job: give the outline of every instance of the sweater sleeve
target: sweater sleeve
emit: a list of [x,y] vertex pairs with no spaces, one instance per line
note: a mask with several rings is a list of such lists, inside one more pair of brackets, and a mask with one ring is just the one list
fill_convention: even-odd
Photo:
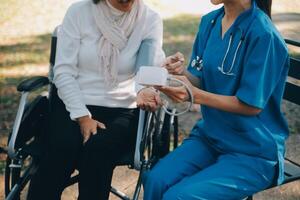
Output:
[[[147,26],[146,34],[141,44],[137,55],[136,66],[137,71],[142,66],[161,66],[165,58],[165,54],[162,48],[163,30],[163,24],[162,20],[158,14],[154,14],[153,19],[151,16],[151,22],[152,23]],[[135,87],[137,92],[144,88],[144,87],[136,83]]]
[[56,86],[58,90],[58,95],[65,105],[67,111],[69,111],[71,120],[74,120],[79,117],[85,116],[87,115],[91,116],[91,115],[85,104],[83,100],[83,96],[78,83],[76,79],[78,75],[78,69],[77,65],[78,61],[78,55],[80,47],[80,33],[78,17],[78,12],[76,12],[76,8],[73,4],[68,10],[65,16],[62,24],[58,32],[57,48],[56,59],[56,63],[54,67],[54,79],[53,81]]
[[156,13],[154,13],[153,16],[150,17],[151,21],[151,24],[147,25],[146,35],[145,36],[144,41],[151,41],[151,48],[155,49],[154,50],[153,61],[153,65],[157,66],[161,66],[165,58],[165,54],[162,47],[163,43],[163,22],[161,17]]

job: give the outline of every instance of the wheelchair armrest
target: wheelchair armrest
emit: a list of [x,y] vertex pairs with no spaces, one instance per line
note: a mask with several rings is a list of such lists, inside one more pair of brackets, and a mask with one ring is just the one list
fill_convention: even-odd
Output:
[[15,146],[16,140],[21,122],[24,112],[27,101],[27,98],[30,92],[41,87],[49,84],[49,80],[47,77],[41,76],[37,76],[26,80],[22,82],[18,85],[17,90],[22,93],[21,98],[16,117],[13,127],[12,133],[9,141],[8,148],[8,156],[13,159],[16,155]]
[[49,84],[49,81],[47,77],[41,76],[36,76],[29,79],[23,81],[17,86],[17,90],[20,92],[30,92],[41,87]]

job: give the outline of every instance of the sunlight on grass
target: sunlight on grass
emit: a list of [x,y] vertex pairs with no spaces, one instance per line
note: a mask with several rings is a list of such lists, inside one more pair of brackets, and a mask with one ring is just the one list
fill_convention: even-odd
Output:
[[0,25],[7,21],[16,15],[18,9],[17,2],[19,0],[1,0],[0,5]]
[[3,77],[10,77],[15,78],[13,77],[30,76],[47,75],[49,67],[48,64],[42,63],[44,64],[28,64],[20,66],[4,67],[0,68],[0,78]]

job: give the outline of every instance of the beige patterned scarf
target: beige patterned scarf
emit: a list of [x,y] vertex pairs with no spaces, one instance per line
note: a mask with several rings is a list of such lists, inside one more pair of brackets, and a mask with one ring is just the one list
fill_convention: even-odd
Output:
[[142,0],[135,0],[132,6],[132,9],[128,12],[123,12],[116,9],[107,1],[109,0],[101,1],[97,4],[92,3],[92,13],[94,17],[96,24],[102,35],[99,42],[99,50],[98,54],[100,58],[100,66],[104,72],[105,81],[108,86],[116,87],[118,83],[118,76],[117,63],[120,51],[126,47],[129,38],[135,27],[138,22],[142,20],[144,21],[145,15],[143,11],[144,9],[144,4]]

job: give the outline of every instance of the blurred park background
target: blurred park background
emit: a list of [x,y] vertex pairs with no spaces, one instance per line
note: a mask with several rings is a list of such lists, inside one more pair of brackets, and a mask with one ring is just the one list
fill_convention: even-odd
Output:
[[[55,27],[60,24],[69,5],[77,0],[0,0],[0,146],[5,146],[8,133],[11,131],[20,95],[16,90],[16,85],[21,81],[27,78],[37,75],[47,75],[51,34]],[[216,8],[211,5],[209,0],[145,0],[145,2],[160,13],[164,20],[164,49],[167,55],[180,51],[188,58],[190,54],[192,45],[199,21],[202,15]],[[300,0],[273,0],[273,18],[274,22],[284,37],[300,41]],[[291,136],[287,143],[288,148],[287,154],[300,162],[300,109],[292,104],[285,102],[282,108],[288,119],[291,132]],[[270,190],[256,195],[256,199],[300,200],[300,182],[289,184],[279,189]],[[114,178],[114,183],[120,188],[130,193],[133,192],[136,176],[136,172],[128,170],[126,167],[117,168]],[[180,131],[184,137],[187,135],[193,124],[200,116],[197,112],[191,112],[179,118],[180,120]],[[0,199],[3,199],[3,170],[5,162],[5,155],[0,156]],[[71,200],[76,199],[76,187],[68,188],[64,195],[64,200]],[[293,55],[300,57],[300,49],[292,48],[290,50]]]

